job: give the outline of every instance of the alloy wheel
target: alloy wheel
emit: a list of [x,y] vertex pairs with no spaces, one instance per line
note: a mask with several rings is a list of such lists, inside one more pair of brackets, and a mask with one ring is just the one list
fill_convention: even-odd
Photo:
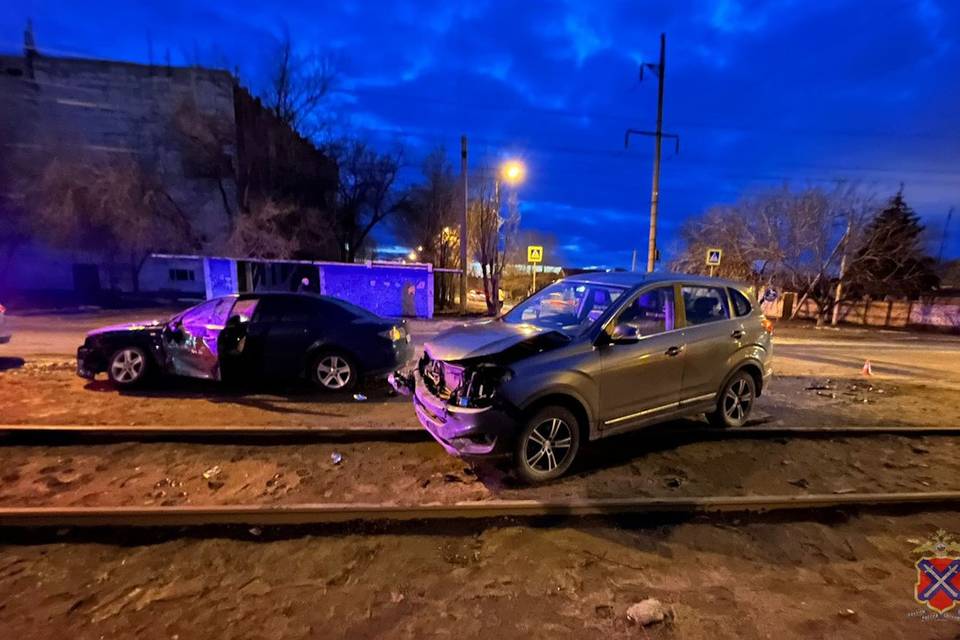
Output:
[[740,422],[748,415],[753,401],[753,391],[745,379],[741,377],[735,381],[727,390],[723,399],[723,411],[725,416],[732,422]]
[[565,421],[558,418],[552,418],[542,422],[534,427],[527,439],[524,454],[526,463],[530,468],[540,472],[551,472],[562,464],[566,459],[570,452],[572,444],[572,433],[570,427]]
[[110,369],[111,378],[117,382],[124,384],[129,384],[135,382],[142,376],[145,366],[145,360],[143,354],[138,350],[130,348],[122,350],[115,354],[111,362]]
[[352,376],[352,371],[348,362],[340,356],[336,355],[327,355],[318,362],[316,370],[316,378],[324,387],[334,390],[341,389],[348,385]]

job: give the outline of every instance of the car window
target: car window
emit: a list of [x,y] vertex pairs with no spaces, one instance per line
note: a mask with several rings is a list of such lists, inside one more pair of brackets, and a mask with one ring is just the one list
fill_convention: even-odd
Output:
[[674,290],[672,286],[667,286],[646,291],[637,296],[620,314],[615,322],[609,326],[625,323],[634,326],[641,336],[647,336],[671,330],[675,328],[674,297]]
[[731,297],[735,314],[738,317],[746,316],[751,312],[752,308],[750,301],[739,290],[732,288],[728,288]]
[[379,320],[377,315],[359,306],[338,298],[324,297],[316,301],[320,312],[328,316],[332,319],[347,321],[359,318],[370,320]]
[[231,311],[231,316],[239,316],[241,323],[249,322],[255,312],[260,299],[254,298],[246,299],[237,300]]
[[294,296],[270,296],[262,299],[258,305],[259,312],[257,316],[258,321],[270,323],[283,322],[287,323],[296,322],[307,322],[318,314],[311,298]]
[[730,317],[726,293],[724,289],[715,287],[699,287],[683,286],[682,291],[687,325],[698,325],[716,321],[725,320]]
[[189,309],[180,316],[180,320],[183,326],[188,329],[203,326],[217,326],[221,327],[225,325],[229,312],[234,301],[233,298],[217,298],[206,302]]

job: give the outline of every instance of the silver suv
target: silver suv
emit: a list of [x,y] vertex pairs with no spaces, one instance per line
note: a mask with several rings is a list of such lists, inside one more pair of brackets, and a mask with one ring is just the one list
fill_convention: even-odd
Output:
[[772,326],[743,285],[723,280],[678,274],[644,274],[616,272],[589,274],[563,279],[533,295],[496,320],[456,327],[427,342],[415,372],[394,374],[390,380],[400,393],[411,394],[419,421],[450,454],[467,457],[511,455],[519,477],[529,482],[550,480],[568,471],[584,441],[598,439],[678,416],[706,413],[711,423],[724,427],[743,426],[772,372]]

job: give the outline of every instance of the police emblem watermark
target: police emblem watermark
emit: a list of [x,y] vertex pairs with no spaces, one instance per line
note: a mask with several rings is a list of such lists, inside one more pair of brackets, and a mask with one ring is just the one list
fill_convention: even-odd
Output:
[[917,545],[911,552],[916,559],[914,563],[917,578],[913,590],[914,600],[923,607],[909,613],[908,617],[918,618],[924,621],[960,621],[960,610],[954,610],[960,602],[960,542],[954,541],[954,536],[941,529],[929,541],[908,540]]

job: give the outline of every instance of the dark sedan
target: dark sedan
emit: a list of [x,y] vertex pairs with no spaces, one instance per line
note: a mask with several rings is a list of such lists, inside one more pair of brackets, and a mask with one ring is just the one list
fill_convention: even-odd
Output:
[[152,321],[105,327],[90,332],[77,354],[77,373],[82,377],[91,378],[104,371],[117,386],[128,387],[141,383],[151,375],[166,374],[206,379],[235,381],[306,378],[323,391],[345,391],[353,388],[362,377],[385,374],[406,361],[410,353],[410,338],[404,323],[383,318],[342,300],[330,297],[300,294],[263,293],[232,295],[209,300],[175,315],[167,321]]

